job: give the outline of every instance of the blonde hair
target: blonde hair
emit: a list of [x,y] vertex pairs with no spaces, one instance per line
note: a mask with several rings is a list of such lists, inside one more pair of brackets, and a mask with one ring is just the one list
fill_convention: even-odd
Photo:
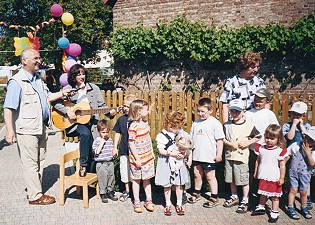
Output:
[[148,103],[145,101],[141,99],[137,99],[133,101],[132,101],[130,105],[129,111],[128,120],[135,121],[139,121],[144,118],[139,114],[139,110],[143,108],[144,106],[148,106]]
[[247,51],[240,55],[239,60],[239,64],[240,70],[244,70],[250,67],[251,66],[255,65],[255,63],[257,63],[261,64],[262,60],[260,53],[256,53],[252,51]]
[[168,112],[165,117],[164,124],[163,123],[165,129],[166,128],[171,128],[176,127],[177,123],[178,124],[181,126],[183,125],[185,118],[182,114],[182,113],[176,111],[174,112]]
[[277,138],[278,140],[277,145],[281,147],[284,147],[285,141],[283,136],[283,132],[282,131],[281,126],[280,126],[276,124],[272,124],[268,126],[265,131],[264,135],[265,139],[266,137],[273,138]]

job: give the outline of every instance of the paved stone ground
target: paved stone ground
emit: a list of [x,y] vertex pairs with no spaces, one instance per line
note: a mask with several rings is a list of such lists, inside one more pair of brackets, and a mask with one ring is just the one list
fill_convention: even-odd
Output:
[[[90,196],[90,207],[87,209],[83,208],[83,203],[80,197],[73,193],[74,189],[71,190],[64,206],[60,206],[58,203],[59,185],[58,181],[59,167],[58,165],[59,157],[63,152],[62,142],[58,133],[55,135],[49,135],[47,160],[44,172],[44,191],[49,194],[57,197],[57,203],[47,206],[36,206],[28,204],[24,190],[25,186],[21,172],[20,162],[18,156],[16,145],[7,146],[3,138],[3,133],[0,137],[0,176],[1,180],[0,185],[0,224],[6,225],[17,224],[21,225],[26,224],[36,224],[40,225],[57,224],[75,225],[82,224],[181,224],[231,224],[235,225],[258,224],[267,224],[267,215],[252,217],[249,212],[242,215],[235,213],[236,208],[227,209],[221,206],[211,209],[207,209],[202,207],[203,200],[193,205],[185,204],[186,216],[177,216],[175,212],[170,218],[163,215],[163,206],[159,203],[162,196],[153,192],[157,203],[155,212],[151,213],[146,211],[141,214],[134,213],[131,202],[111,202],[107,204],[103,204],[100,200],[96,198],[95,193]],[[315,219],[309,220],[302,218],[298,221],[291,220],[282,210],[277,224],[315,224]],[[224,199],[219,199],[222,203]],[[315,216],[314,209],[312,214]]]

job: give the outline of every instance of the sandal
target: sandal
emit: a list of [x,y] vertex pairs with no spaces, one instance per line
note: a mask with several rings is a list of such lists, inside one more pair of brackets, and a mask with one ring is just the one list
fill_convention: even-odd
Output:
[[219,200],[214,198],[210,197],[210,199],[203,204],[203,207],[208,208],[212,208],[218,205],[219,205]]
[[223,205],[225,207],[229,208],[238,204],[239,200],[240,199],[236,198],[230,197],[230,199],[226,200]]
[[236,213],[246,213],[248,210],[248,204],[246,202],[242,201],[240,205],[238,207],[236,211]]
[[134,203],[133,208],[134,206],[134,212],[138,213],[142,213],[143,211],[142,207],[141,206],[140,202],[138,203]]
[[155,209],[153,204],[151,200],[146,201],[144,204],[144,206],[149,212],[153,212],[154,210]]
[[171,206],[166,206],[164,209],[164,214],[167,216],[171,216],[172,212],[171,211]]
[[184,215],[185,215],[185,211],[183,207],[182,206],[178,206],[178,204],[175,209],[176,209],[177,215],[181,215],[179,216]]
[[195,203],[201,199],[201,195],[197,193],[192,193],[190,197],[188,199],[187,197],[187,201],[191,204],[194,204]]

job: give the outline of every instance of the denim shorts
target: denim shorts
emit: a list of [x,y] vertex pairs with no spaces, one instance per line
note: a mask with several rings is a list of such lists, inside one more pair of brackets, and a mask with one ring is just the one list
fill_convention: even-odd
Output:
[[215,170],[216,168],[216,164],[214,163],[203,162],[197,161],[193,161],[192,164],[193,167],[196,166],[200,165],[203,170],[209,170],[207,171]]
[[289,169],[289,174],[290,188],[299,189],[299,191],[307,192],[308,188],[310,184],[311,178],[311,173],[298,173],[297,171]]

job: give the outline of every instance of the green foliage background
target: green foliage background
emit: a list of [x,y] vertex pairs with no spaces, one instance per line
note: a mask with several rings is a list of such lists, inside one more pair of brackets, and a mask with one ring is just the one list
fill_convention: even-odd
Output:
[[[61,4],[65,12],[70,12],[74,17],[74,23],[65,28],[67,37],[70,41],[80,44],[82,48],[81,59],[86,59],[95,57],[95,52],[103,48],[105,38],[107,37],[112,30],[112,12],[110,7],[105,5],[99,0],[61,0]],[[49,0],[0,0],[0,21],[6,22],[10,25],[24,25],[35,26],[52,18],[49,11],[51,6],[59,1]],[[62,51],[57,47],[57,41],[62,35],[61,25],[63,24],[59,18],[57,22],[47,25],[36,34],[40,38],[41,50],[54,50],[50,52],[41,52],[45,64],[54,63],[58,66],[61,62]],[[12,51],[14,50],[13,41],[13,37],[17,36],[22,37],[26,36],[26,30],[21,29],[17,30],[8,28],[0,25],[0,51]],[[11,52],[9,53],[0,53],[0,64],[10,63],[15,64],[19,62],[19,58],[13,55],[15,54]]]
[[157,24],[157,28],[146,28],[141,24],[135,27],[129,28],[118,28],[113,33],[110,40],[110,47],[115,58],[116,62],[121,61],[136,61],[148,66],[155,62],[157,58],[162,57],[170,60],[179,59],[185,61],[196,62],[219,63],[234,63],[241,53],[247,50],[251,50],[261,52],[267,54],[283,55],[292,54],[298,54],[309,57],[314,57],[315,43],[315,12],[310,15],[302,18],[290,27],[286,27],[280,24],[270,23],[265,26],[246,26],[239,28],[230,28],[226,26],[218,27],[211,26],[209,27],[200,22],[193,23],[187,20],[185,16],[179,16],[168,24]]

